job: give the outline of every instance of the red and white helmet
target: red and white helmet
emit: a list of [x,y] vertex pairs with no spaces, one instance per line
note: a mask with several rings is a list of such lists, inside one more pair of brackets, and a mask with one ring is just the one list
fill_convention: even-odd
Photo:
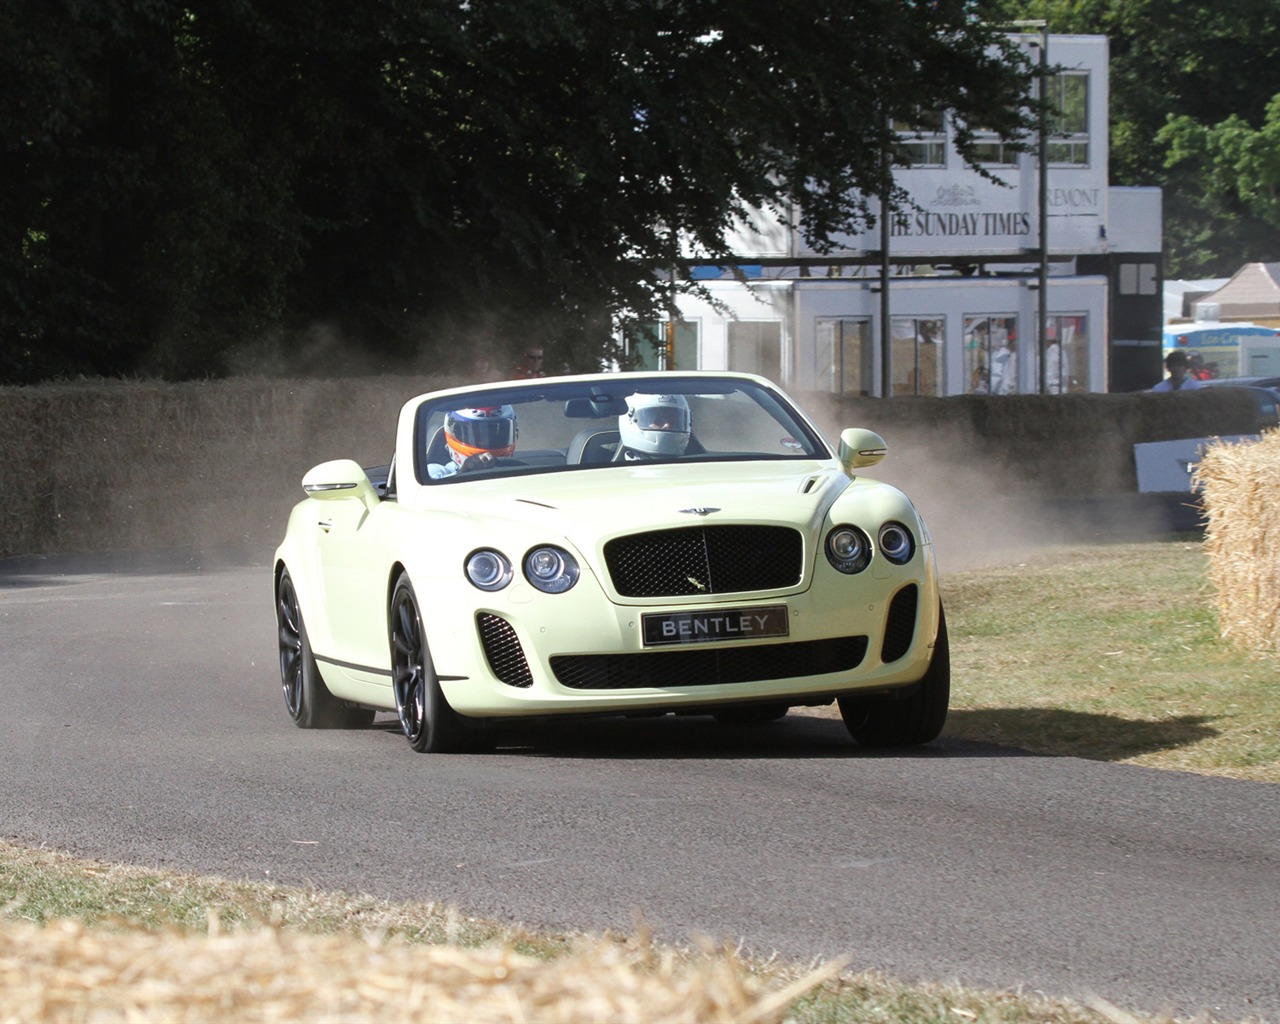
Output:
[[514,452],[518,430],[514,408],[508,405],[451,410],[445,415],[444,426],[446,442],[453,460],[459,467],[471,456],[487,452],[495,457],[508,457]]
[[631,451],[649,456],[664,457],[677,457],[683,455],[688,444],[691,430],[691,415],[687,400],[681,395],[632,394],[625,399],[629,410],[618,417],[621,444]]

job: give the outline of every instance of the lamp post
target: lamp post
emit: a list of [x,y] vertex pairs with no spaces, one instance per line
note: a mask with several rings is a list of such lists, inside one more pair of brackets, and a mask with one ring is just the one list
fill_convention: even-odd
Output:
[[1039,368],[1038,393],[1047,393],[1047,367],[1045,354],[1048,314],[1048,131],[1048,19],[1012,21],[1009,26],[1022,29],[1039,28],[1039,42],[1033,42],[1030,46],[1039,48],[1038,73],[1039,110],[1037,120],[1037,147],[1038,177],[1037,190],[1038,222],[1038,258],[1037,288],[1038,296],[1036,342],[1038,346],[1037,363]]
[[1048,371],[1046,349],[1048,312],[1048,214],[1047,210],[1048,184],[1048,111],[1047,107],[1048,79],[1048,25],[1046,21],[1041,23],[1041,35],[1039,61],[1040,107],[1038,122],[1038,164],[1039,266],[1038,271],[1039,289],[1037,335],[1038,343],[1039,391],[1042,395],[1047,392]]

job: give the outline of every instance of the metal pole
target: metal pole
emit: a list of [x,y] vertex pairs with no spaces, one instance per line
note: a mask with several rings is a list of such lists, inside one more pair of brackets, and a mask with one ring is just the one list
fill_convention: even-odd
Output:
[[[1037,336],[1039,373],[1039,394],[1047,393],[1047,376],[1048,372],[1046,351],[1048,308],[1048,212],[1047,208],[1048,188],[1048,113],[1047,109],[1048,89],[1048,22],[1042,24],[1039,69],[1041,107],[1039,121],[1038,158],[1039,270],[1038,274],[1039,290]],[[1058,377],[1062,379],[1060,367]]]
[[882,368],[881,381],[881,397],[892,397],[890,305],[890,260],[889,256],[890,242],[890,199],[891,187],[889,150],[886,144],[882,157],[883,189],[881,197],[880,238],[880,317]]

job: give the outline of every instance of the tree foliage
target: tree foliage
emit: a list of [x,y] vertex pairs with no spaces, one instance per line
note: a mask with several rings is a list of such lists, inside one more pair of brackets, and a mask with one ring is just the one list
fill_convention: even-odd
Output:
[[1207,0],[1017,0],[1003,5],[1004,16],[1045,18],[1053,32],[1106,34],[1111,49],[1111,180],[1114,185],[1160,185],[1164,192],[1166,270],[1172,277],[1229,276],[1245,261],[1280,260],[1280,237],[1275,230],[1276,214],[1263,208],[1252,194],[1247,169],[1239,181],[1226,153],[1236,147],[1242,133],[1264,133],[1273,99],[1280,91],[1280,0],[1238,0],[1226,5]]
[[327,323],[384,357],[456,358],[471,337],[488,336],[499,349],[537,338],[562,365],[588,369],[607,352],[610,324],[623,312],[650,313],[669,303],[670,269],[682,266],[677,239],[693,240],[708,256],[725,256],[725,229],[758,207],[793,215],[812,245],[868,222],[859,196],[883,190],[889,119],[910,121],[920,109],[950,108],[960,121],[1016,136],[1027,128],[1027,67],[970,0],[814,0],[791,8],[762,0],[287,0],[0,0],[0,383],[57,375],[157,373],[180,378],[225,372],[247,350],[274,348],[296,369],[311,325]]

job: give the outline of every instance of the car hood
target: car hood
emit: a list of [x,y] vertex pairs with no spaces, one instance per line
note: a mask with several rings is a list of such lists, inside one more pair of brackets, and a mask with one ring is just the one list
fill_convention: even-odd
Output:
[[[621,466],[570,473],[548,474],[479,482],[475,485],[450,488],[449,509],[475,520],[506,519],[553,529],[565,536],[580,539],[694,524],[707,517],[719,522],[758,521],[789,523],[805,529],[821,521],[830,505],[850,487],[850,478],[832,461],[693,463],[683,465]],[[865,478],[853,481],[853,487],[883,488],[889,486]]]

